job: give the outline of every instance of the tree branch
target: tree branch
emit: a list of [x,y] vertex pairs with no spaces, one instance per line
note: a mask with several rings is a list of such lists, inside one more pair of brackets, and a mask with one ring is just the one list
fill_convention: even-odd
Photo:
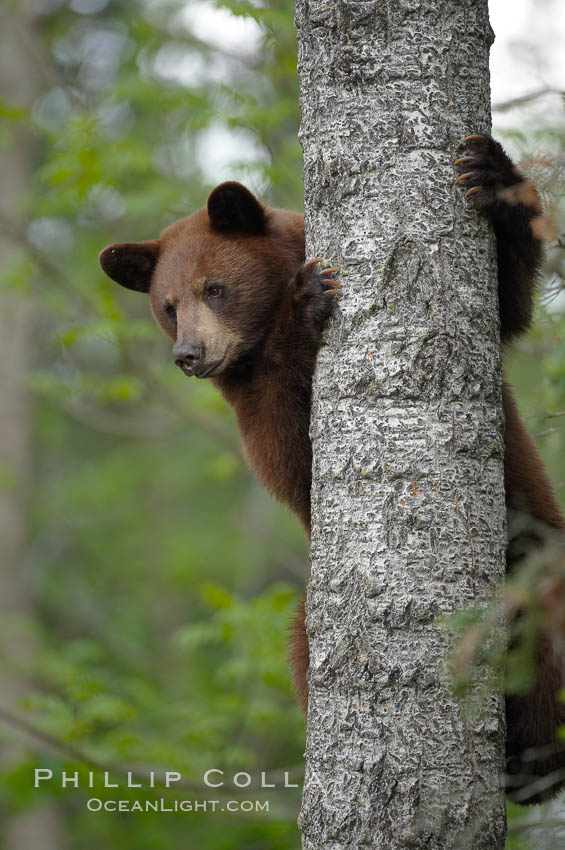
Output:
[[557,94],[565,98],[565,91],[563,90],[551,87],[543,87],[530,93],[495,104],[492,108],[493,112],[504,112],[516,107],[523,106],[544,96],[550,94]]

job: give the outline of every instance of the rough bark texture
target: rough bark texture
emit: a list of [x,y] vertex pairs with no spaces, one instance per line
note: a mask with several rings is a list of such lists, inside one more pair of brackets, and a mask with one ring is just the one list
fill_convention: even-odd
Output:
[[443,848],[503,848],[505,831],[503,779],[503,700],[495,692],[476,714],[468,714],[452,695],[444,666],[451,639],[437,621],[464,606],[484,606],[504,573],[505,525],[500,363],[494,243],[487,224],[454,189],[452,166],[461,136],[490,128],[488,53],[492,38],[486,0],[298,0],[297,7],[308,256],[325,256],[341,266],[345,292],[318,357],[311,426],[314,453],[311,564],[307,623],[311,647],[306,779],[301,817],[304,848]]

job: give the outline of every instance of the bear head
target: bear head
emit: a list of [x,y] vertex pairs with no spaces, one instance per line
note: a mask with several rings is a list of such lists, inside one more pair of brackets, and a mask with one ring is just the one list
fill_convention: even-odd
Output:
[[215,376],[242,368],[268,334],[289,283],[304,259],[303,215],[265,207],[247,188],[236,182],[224,182],[212,191],[206,207],[167,228],[159,239],[132,243],[113,244],[102,250],[99,259],[103,270],[114,281],[127,288],[149,294],[152,311],[157,322],[174,343],[173,354],[175,361],[185,374],[202,378]]

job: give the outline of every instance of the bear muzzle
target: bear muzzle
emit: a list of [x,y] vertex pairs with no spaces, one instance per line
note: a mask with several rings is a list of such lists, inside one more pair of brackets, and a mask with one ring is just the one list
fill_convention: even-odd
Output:
[[175,345],[173,350],[174,362],[187,376],[194,376],[200,378],[205,378],[214,372],[222,363],[224,359],[223,357],[212,362],[207,362],[205,358],[205,350],[203,345],[183,342],[179,345]]

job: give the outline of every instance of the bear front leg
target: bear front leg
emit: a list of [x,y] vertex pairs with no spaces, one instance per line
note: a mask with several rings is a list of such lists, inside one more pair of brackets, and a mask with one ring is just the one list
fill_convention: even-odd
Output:
[[470,154],[459,158],[453,164],[463,172],[455,180],[467,189],[464,196],[472,198],[476,206],[488,214],[492,220],[497,240],[498,283],[501,329],[501,339],[505,341],[527,329],[531,322],[536,277],[542,261],[542,209],[540,200],[532,181],[524,177],[504,151],[501,145],[489,136],[471,135],[462,140]]
[[315,365],[315,359],[324,325],[333,310],[336,296],[342,295],[341,284],[332,277],[340,270],[319,257],[303,263],[289,283],[274,325],[267,340],[265,353],[270,360],[282,367],[286,365],[302,378],[300,383],[305,384],[310,388]]
[[310,493],[312,460],[309,433],[312,379],[323,326],[332,309],[334,300],[340,291],[340,285],[330,277],[338,270],[334,268],[320,268],[320,259],[314,259],[302,265],[285,287],[284,294],[266,339],[261,365],[255,372],[241,399],[233,401],[249,461],[260,479],[279,499],[289,505],[310,533]]
[[[341,294],[341,285],[333,279],[333,275],[340,270],[335,267],[327,267],[319,257],[305,263],[299,270],[291,283],[292,310],[295,316],[293,327],[298,337],[306,335],[310,340],[314,353],[310,378],[311,383],[316,354],[322,329],[334,306],[334,296]],[[307,675],[309,664],[309,646],[305,623],[305,599],[303,597],[291,622],[289,657],[295,691],[302,711],[306,715],[308,704],[308,690]]]

